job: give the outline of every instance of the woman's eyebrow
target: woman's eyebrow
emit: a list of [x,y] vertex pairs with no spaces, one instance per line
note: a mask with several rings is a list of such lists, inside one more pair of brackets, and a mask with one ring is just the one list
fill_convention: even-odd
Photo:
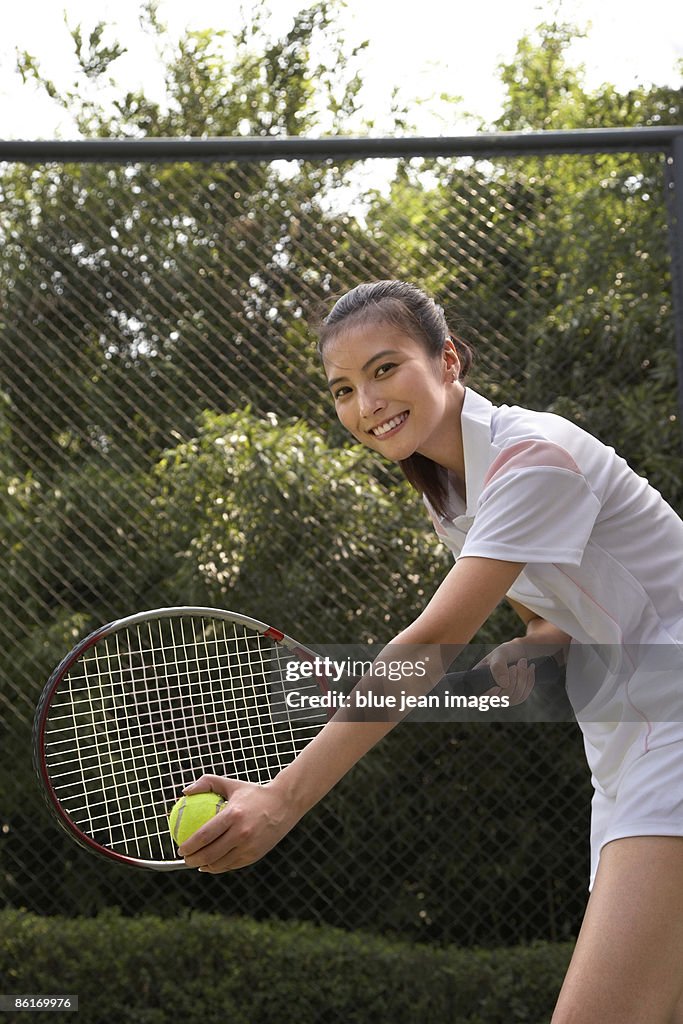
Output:
[[[376,360],[392,355],[398,355],[401,353],[397,350],[382,350],[371,357],[361,368],[361,372],[365,372]],[[328,381],[328,385],[331,389],[336,384],[348,378],[342,376],[338,376]]]

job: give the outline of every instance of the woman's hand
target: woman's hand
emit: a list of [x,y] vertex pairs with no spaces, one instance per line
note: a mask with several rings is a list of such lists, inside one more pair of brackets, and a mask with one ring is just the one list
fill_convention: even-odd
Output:
[[510,705],[516,705],[527,700],[535,685],[535,667],[531,659],[551,656],[556,658],[558,665],[565,663],[571,637],[557,627],[537,616],[533,616],[527,623],[527,634],[523,637],[518,637],[501,645],[477,664],[488,666],[497,685],[489,692],[493,695],[503,695],[509,698]]
[[283,793],[272,783],[261,785],[213,775],[204,775],[184,790],[185,795],[209,792],[218,793],[226,799],[226,806],[214,817],[181,845],[179,852],[189,866],[208,873],[218,873],[243,867],[261,858],[296,824],[301,814],[289,807]]
[[501,645],[478,663],[476,667],[488,666],[497,685],[488,692],[492,695],[508,697],[510,705],[517,705],[527,700],[535,685],[535,665],[529,661],[532,656],[527,639],[519,637]]

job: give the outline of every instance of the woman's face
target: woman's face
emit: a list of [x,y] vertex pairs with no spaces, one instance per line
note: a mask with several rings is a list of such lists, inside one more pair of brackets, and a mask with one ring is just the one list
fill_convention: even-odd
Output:
[[393,325],[379,322],[353,327],[334,336],[325,344],[323,362],[339,419],[346,429],[359,441],[393,461],[405,459],[417,451],[434,458],[452,407],[453,380],[458,378],[459,366],[453,343],[445,338],[443,354],[436,359],[428,353],[422,344]]

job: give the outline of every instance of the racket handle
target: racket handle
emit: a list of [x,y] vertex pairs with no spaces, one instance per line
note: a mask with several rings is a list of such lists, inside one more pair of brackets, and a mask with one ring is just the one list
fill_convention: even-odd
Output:
[[[475,668],[447,674],[439,685],[448,687],[451,693],[456,693],[468,696],[480,696],[497,685],[488,666],[483,666]],[[530,659],[529,664],[535,665],[535,689],[559,688],[564,680],[564,670],[553,656],[545,656],[537,658]]]

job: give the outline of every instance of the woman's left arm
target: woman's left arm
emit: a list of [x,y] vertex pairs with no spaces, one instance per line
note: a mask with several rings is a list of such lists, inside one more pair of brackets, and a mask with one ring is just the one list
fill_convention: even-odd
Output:
[[[272,781],[262,786],[206,775],[190,788],[191,793],[213,790],[229,798],[227,807],[182,845],[180,852],[190,865],[212,872],[241,867],[258,859],[271,849],[357,762],[407,714],[383,715],[379,721],[355,721],[342,711],[337,713],[291,763],[279,772]],[[460,559],[452,568],[422,613],[381,652],[373,667],[382,659],[396,660],[398,644],[407,662],[425,658],[429,650],[427,675],[417,681],[413,675],[408,681],[411,693],[426,693],[442,679],[445,666],[441,647],[460,647],[467,644],[502,599],[522,569],[523,564],[476,557]],[[360,680],[357,688],[372,686],[372,673]]]

